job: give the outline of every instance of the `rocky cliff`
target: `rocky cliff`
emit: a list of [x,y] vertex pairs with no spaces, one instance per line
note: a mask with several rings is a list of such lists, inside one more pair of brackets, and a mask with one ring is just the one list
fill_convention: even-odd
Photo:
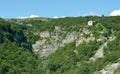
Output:
[[[120,22],[116,20],[120,19],[120,17],[101,17],[91,16],[88,16],[84,17],[77,17],[75,18],[69,17],[57,19],[49,19],[48,21],[44,21],[39,19],[32,19],[26,20],[28,19],[22,20],[19,19],[20,25],[22,25],[26,27],[26,30],[24,30],[25,37],[32,43],[32,51],[41,59],[43,68],[45,70],[45,74],[49,73],[54,74],[101,74],[110,74],[119,73],[119,66],[120,68],[119,59],[120,58],[119,51],[120,53],[119,49],[120,43],[119,44],[120,38],[120,32],[119,34],[120,28]],[[15,33],[15,37],[21,40],[25,40],[21,38],[23,38],[23,34],[22,33],[16,34]],[[21,35],[22,36],[17,36],[17,35]]]

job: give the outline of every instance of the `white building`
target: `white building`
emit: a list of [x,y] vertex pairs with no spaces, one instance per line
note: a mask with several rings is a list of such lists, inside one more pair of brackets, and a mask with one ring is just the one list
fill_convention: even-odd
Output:
[[94,25],[95,21],[88,21],[88,25],[90,26]]

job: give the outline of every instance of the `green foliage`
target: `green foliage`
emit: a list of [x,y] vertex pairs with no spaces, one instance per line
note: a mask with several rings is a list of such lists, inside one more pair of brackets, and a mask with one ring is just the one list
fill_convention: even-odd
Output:
[[[42,69],[42,65],[40,59],[39,59],[34,55],[28,51],[26,51],[28,50],[22,47],[18,47],[15,43],[3,43],[5,44],[0,44],[0,55],[1,53],[0,60],[0,74],[16,74],[20,73],[20,74],[24,72],[26,74],[33,74],[43,72],[41,71]],[[39,61],[39,65],[38,63]],[[38,68],[39,66],[39,70]]]
[[[29,49],[31,49],[31,45],[28,41],[27,43],[27,40],[23,32],[23,28],[11,23],[7,22],[2,19],[0,19],[0,74],[37,74],[35,73],[39,74],[43,73],[42,67],[42,63],[40,59],[35,55],[31,52],[30,53],[31,50]],[[14,25],[14,29],[13,27]],[[29,50],[30,50],[29,52],[28,50]]]
[[[68,44],[64,47],[59,48],[56,52],[56,53],[53,54],[48,57],[49,62],[48,63],[48,67],[47,69],[51,70],[49,71],[53,73],[57,73],[59,74],[63,73],[67,74],[71,69],[72,71],[74,67],[76,69],[78,68],[77,65],[79,65],[78,62],[82,63],[83,61],[87,61],[95,52],[98,48],[99,47],[99,43],[93,43],[95,42],[88,44],[83,44],[77,47],[75,47],[75,43],[74,42],[69,44]],[[90,69],[86,69],[84,68],[88,68],[90,67],[85,67],[88,65],[84,65],[86,66],[82,65],[83,67],[82,68],[80,64],[79,70],[75,73],[76,72],[72,73],[75,74],[73,73],[77,74],[77,72],[81,74],[84,74],[85,72],[89,74],[90,72],[87,71]],[[96,47],[93,46],[96,44]],[[78,54],[76,54],[77,51]],[[72,74],[71,72],[70,74]],[[75,51],[76,49],[76,52]],[[83,70],[84,69],[86,70]]]
[[[30,19],[18,19],[10,20],[10,22],[8,22],[0,18],[0,74],[94,74],[94,72],[99,71],[105,67],[108,63],[111,63],[118,62],[120,57],[120,31],[120,16],[115,17],[113,16],[106,17],[104,16],[100,17],[96,16],[87,16],[85,17],[70,17],[55,19],[34,18]],[[102,42],[97,42],[95,41],[87,43],[80,44],[79,46],[75,47],[75,42],[71,42],[71,43],[65,45],[65,47],[59,47],[57,51],[46,58],[41,60],[42,59],[27,50],[31,48],[31,43],[33,44],[37,40],[41,39],[39,35],[40,34],[36,35],[33,33],[37,32],[39,33],[43,31],[48,31],[51,33],[56,31],[54,26],[58,26],[60,27],[62,31],[66,31],[66,33],[68,33],[75,31],[75,32],[79,32],[81,33],[83,28],[86,28],[90,30],[96,38],[101,35],[105,36],[105,37],[109,38],[110,34],[114,34],[116,37],[116,39],[110,42],[108,42],[107,46],[104,50],[104,57],[102,58],[97,59],[93,62],[89,62],[89,58],[93,56],[96,52],[98,48],[102,45]],[[93,26],[87,26],[87,21],[92,20],[96,22],[97,23]],[[115,73],[119,74],[119,68],[118,68]],[[45,65],[43,61],[46,61],[46,67],[42,67]],[[28,26],[25,24],[30,24],[33,26]],[[61,33],[59,33],[65,37],[66,34],[65,35]],[[87,38],[90,35],[86,35]],[[103,32],[102,34],[98,32]]]
[[120,74],[120,67],[116,70],[115,70],[114,74]]

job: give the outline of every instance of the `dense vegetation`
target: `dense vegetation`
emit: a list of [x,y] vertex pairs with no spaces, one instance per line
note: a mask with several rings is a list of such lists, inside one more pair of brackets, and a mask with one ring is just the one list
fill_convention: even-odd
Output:
[[0,19],[0,74],[32,74],[39,73],[37,74],[41,73],[41,63],[40,59],[36,58],[38,57],[34,55],[31,50],[31,45],[27,40],[23,32],[24,28],[25,29],[24,27],[20,27],[19,25],[15,25],[14,23],[10,23],[5,21],[2,19]]
[[[22,20],[24,19],[19,19],[13,20],[15,19],[4,21],[6,20],[0,19],[0,67],[0,74],[93,74],[98,71],[102,70],[106,65],[118,62],[120,62],[119,58],[120,58],[120,32],[120,18],[119,16],[115,17],[107,17],[101,16],[103,17],[93,16],[87,16],[85,17],[70,17],[55,19],[46,19],[42,20],[38,18],[36,19],[28,19]],[[38,33],[43,31],[47,31],[51,32],[55,31],[54,28],[56,26],[60,26],[62,30],[66,30],[68,32],[76,31],[81,32],[81,29],[85,27],[89,28],[92,32],[96,39],[99,35],[98,31],[104,31],[103,35],[107,38],[109,38],[109,36],[114,34],[116,38],[112,41],[107,44],[107,47],[104,48],[104,56],[105,57],[96,59],[96,61],[90,62],[89,61],[90,57],[91,57],[95,54],[98,49],[105,41],[101,42],[94,41],[89,43],[83,43],[76,47],[74,42],[69,43],[67,44],[63,47],[59,47],[57,51],[47,57],[40,57],[34,54],[31,50],[32,49],[31,44],[35,43],[35,41],[42,39],[39,35],[35,35],[34,32]],[[96,25],[93,27],[88,27],[86,23],[90,20],[92,20],[96,21]],[[120,73],[119,70],[120,68],[118,68],[115,73]],[[28,24],[32,24],[30,25],[28,27]],[[9,21],[11,22],[6,22]],[[86,36],[87,37],[90,35]]]

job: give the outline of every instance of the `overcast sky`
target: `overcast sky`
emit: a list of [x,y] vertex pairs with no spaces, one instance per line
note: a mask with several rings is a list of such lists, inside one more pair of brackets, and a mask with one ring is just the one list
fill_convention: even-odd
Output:
[[0,0],[0,17],[7,18],[25,17],[39,17],[37,16],[44,17],[53,17],[57,18],[57,17],[74,16],[78,16],[95,15],[102,15],[102,14],[107,16],[112,15],[120,15],[120,0]]

